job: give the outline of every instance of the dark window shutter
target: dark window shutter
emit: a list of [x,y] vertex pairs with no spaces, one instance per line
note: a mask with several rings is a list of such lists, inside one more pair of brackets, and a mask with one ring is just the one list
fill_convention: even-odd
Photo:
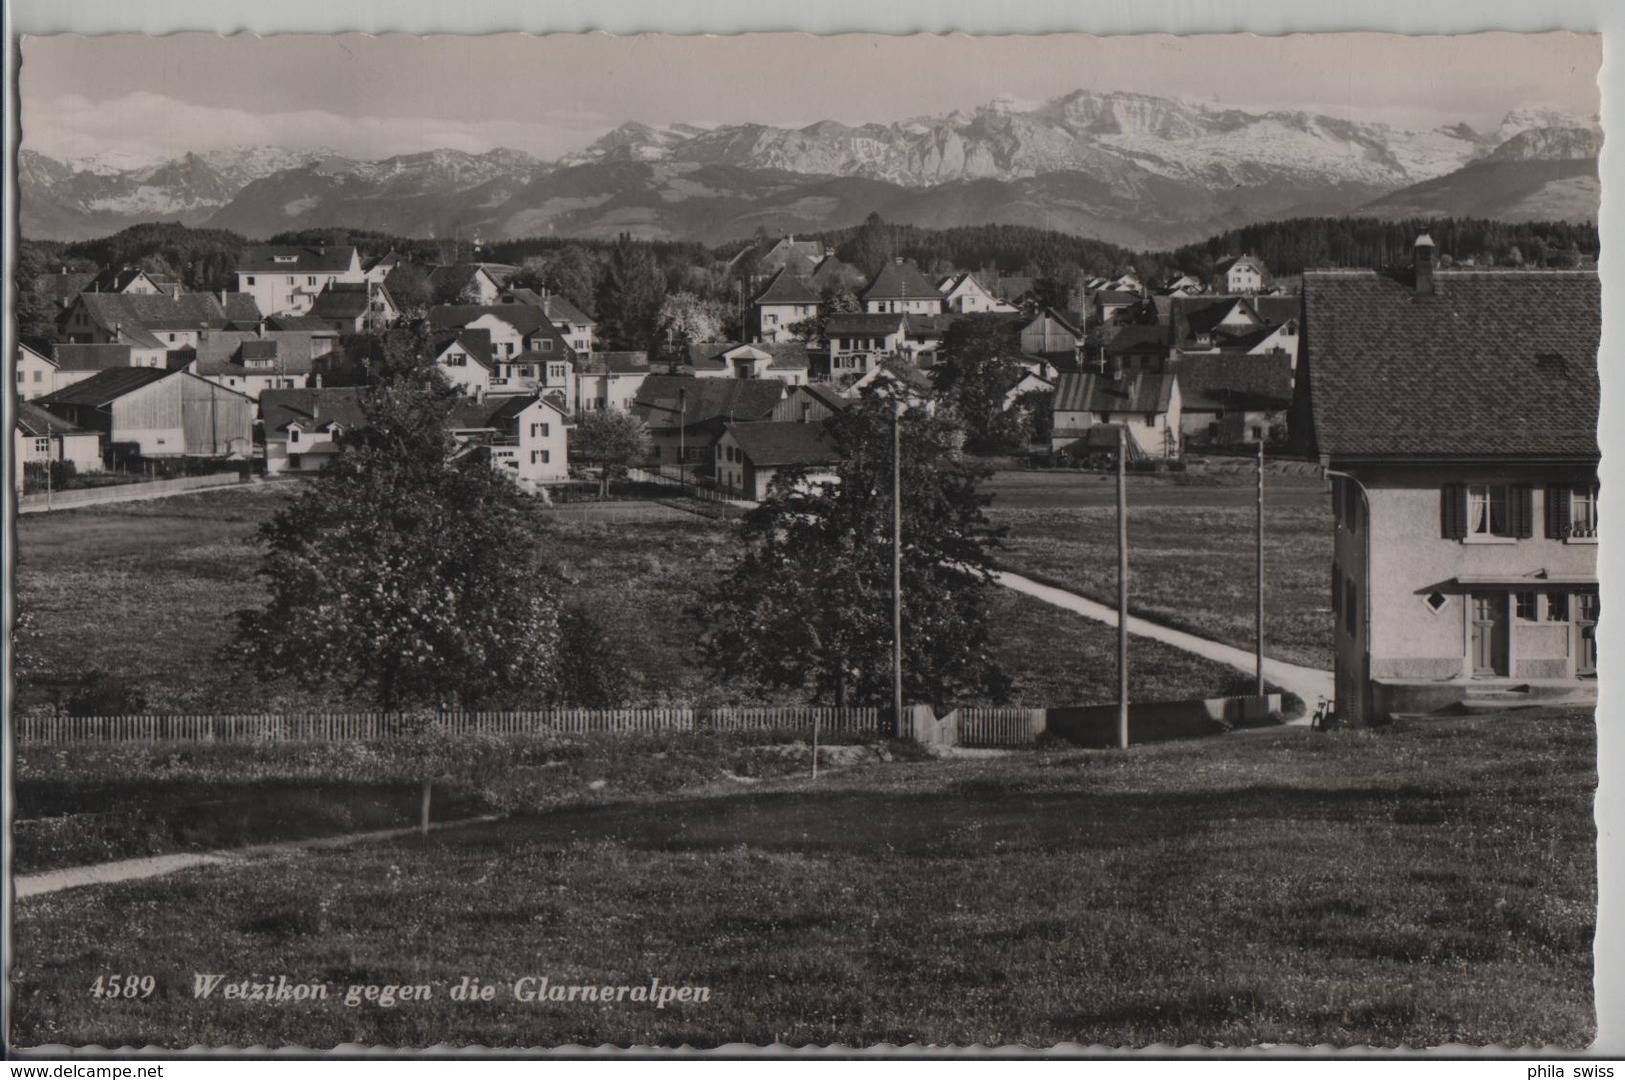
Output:
[[1533,487],[1526,485],[1518,485],[1511,488],[1513,515],[1513,535],[1520,539],[1532,538],[1534,526],[1533,519]]
[[1448,484],[1443,487],[1441,495],[1441,530],[1443,538],[1458,540],[1464,539],[1467,534],[1467,490],[1464,484]]
[[1551,485],[1546,488],[1546,538],[1563,540],[1568,538],[1571,516],[1571,489],[1564,485]]
[[1334,615],[1340,614],[1341,608],[1342,576],[1340,564],[1334,560],[1332,567],[1331,602],[1331,610]]

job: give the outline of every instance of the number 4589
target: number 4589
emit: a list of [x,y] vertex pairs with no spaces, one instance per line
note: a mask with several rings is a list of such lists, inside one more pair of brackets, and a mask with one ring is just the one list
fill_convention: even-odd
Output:
[[98,977],[89,989],[90,996],[99,999],[133,999],[150,997],[156,988],[155,976],[149,975],[128,975],[113,974]]

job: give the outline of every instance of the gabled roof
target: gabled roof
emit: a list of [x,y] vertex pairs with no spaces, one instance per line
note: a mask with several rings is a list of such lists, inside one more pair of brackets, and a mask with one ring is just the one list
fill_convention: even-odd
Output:
[[912,262],[897,259],[883,266],[873,282],[862,295],[866,302],[874,300],[930,300],[940,302],[944,298],[935,286]]
[[353,264],[358,265],[356,249],[350,245],[324,245],[304,246],[282,245],[254,245],[244,249],[238,260],[237,273],[286,273],[290,274],[337,273],[349,270]]
[[17,400],[15,408],[15,424],[26,436],[43,437],[54,434],[83,434],[84,430],[53,414],[29,401]]
[[864,278],[863,273],[856,267],[842,261],[833,255],[828,255],[819,260],[806,279],[811,288],[821,290],[832,284],[845,280],[850,280],[861,283]]
[[108,267],[103,269],[82,286],[82,291],[121,293],[143,277],[156,288],[158,284],[138,267],[125,265],[121,267]]
[[442,265],[432,268],[426,278],[431,291],[437,291],[443,288],[465,289],[474,278],[482,274],[491,281],[493,285],[498,285],[497,279],[484,264],[471,262]]
[[429,308],[430,328],[439,329],[464,327],[484,316],[491,315],[510,325],[520,336],[529,336],[544,327],[551,327],[549,320],[540,309],[520,304],[497,304],[493,305],[441,305]]
[[775,467],[834,464],[842,460],[842,456],[824,424],[790,421],[735,422],[725,428],[738,444],[750,463],[757,467]]
[[1094,372],[1061,374],[1057,383],[1054,408],[1056,412],[1097,412],[1164,413],[1169,408],[1176,376],[1171,373],[1136,371],[1114,380]]
[[650,369],[647,351],[609,351],[588,353],[577,357],[577,371],[583,374],[632,374],[647,373]]
[[836,313],[826,317],[824,328],[826,338],[847,335],[890,335],[906,325],[906,317],[901,313]]
[[131,366],[132,348],[130,344],[92,344],[58,343],[53,348],[53,358],[59,370],[68,372],[79,371],[98,371],[113,368],[126,368]]
[[1002,313],[982,313],[970,316],[949,312],[928,314],[910,313],[905,316],[907,333],[911,338],[940,337],[956,322],[966,318],[981,319],[998,319]]
[[1048,319],[1057,323],[1064,329],[1080,339],[1083,337],[1083,321],[1070,313],[1062,313],[1053,308],[1046,307],[1024,323],[1022,327],[1023,332]]
[[1148,324],[1132,324],[1119,328],[1103,343],[1107,354],[1145,354],[1150,353],[1166,355],[1168,351],[1167,327],[1152,323]]
[[1178,375],[1183,409],[1202,409],[1251,406],[1283,409],[1290,405],[1293,394],[1293,375],[1290,357],[1285,355],[1245,356],[1217,354],[1185,356],[1175,362],[1174,371]]
[[42,291],[53,299],[58,307],[68,306],[71,302],[97,275],[90,272],[62,272],[45,275],[40,279]]
[[228,292],[224,294],[225,301],[223,308],[226,320],[232,325],[247,328],[256,327],[262,318],[262,314],[252,294],[237,292]]
[[1271,328],[1300,316],[1300,302],[1297,296],[1251,296],[1247,297],[1203,295],[1205,296],[1164,298],[1169,304],[1169,317],[1173,341],[1177,344],[1187,344],[1199,333],[1213,333],[1225,315],[1239,304]]
[[806,343],[797,342],[743,344],[735,342],[714,342],[692,343],[688,346],[688,363],[695,370],[723,371],[728,368],[726,354],[739,350],[753,350],[770,356],[768,368],[776,370],[805,370],[809,365]]
[[523,412],[538,401],[563,415],[564,411],[558,403],[547,397],[531,394],[495,396],[477,400],[465,400],[457,403],[446,423],[448,430],[459,432],[508,430]]
[[[299,331],[267,331],[263,337],[256,331],[215,331],[202,338],[191,351],[196,363],[196,373],[205,376],[265,374],[290,375],[309,374],[314,370],[315,334]],[[248,366],[250,360],[257,361],[260,366]]]
[[81,293],[78,302],[95,323],[108,330],[121,326],[127,333],[138,328],[151,332],[172,331],[191,331],[223,328],[227,320],[225,311],[217,297],[209,293],[182,293],[177,298],[174,294]]
[[166,368],[133,367],[103,369],[96,374],[38,399],[37,403],[44,407],[55,405],[101,407],[136,390],[166,378],[179,374]]
[[317,318],[330,319],[354,319],[366,314],[374,294],[384,294],[383,286],[364,282],[351,283],[331,282],[316,296],[309,313]]
[[293,423],[305,428],[316,428],[335,423],[344,428],[355,428],[364,425],[368,417],[364,406],[366,387],[329,387],[320,388],[264,390],[260,395],[259,408],[264,430],[267,434],[284,431]]
[[785,383],[779,379],[721,379],[686,376],[651,375],[643,381],[632,410],[654,428],[676,428],[680,423],[689,428],[719,419],[741,421],[759,420],[768,417],[784,395]]
[[314,315],[304,314],[295,315],[289,314],[267,316],[265,320],[268,330],[301,331],[337,337],[338,332]]
[[1304,277],[1300,389],[1307,387],[1313,451],[1333,457],[1410,458],[1459,458],[1598,457],[1599,359],[1602,290],[1595,271],[1511,270],[1435,270],[1433,295],[1418,294],[1409,282],[1372,271],[1309,271]]
[[488,371],[494,370],[493,348],[489,329],[483,328],[473,329],[455,329],[436,333],[431,340],[429,356],[437,361],[454,345],[458,346],[474,360]]
[[773,304],[817,304],[820,298],[787,266],[777,271],[762,290],[754,298],[752,302],[756,305]]
[[17,339],[19,350],[25,350],[48,362],[55,363],[53,359],[53,342],[48,338],[30,334],[18,334]]
[[575,326],[595,326],[597,322],[564,296],[549,294],[542,298],[541,308],[548,319],[556,324],[565,323]]
[[1225,258],[1216,263],[1214,269],[1215,274],[1226,274],[1232,269],[1238,267],[1250,268],[1262,275],[1266,272],[1262,260],[1250,255],[1242,255]]

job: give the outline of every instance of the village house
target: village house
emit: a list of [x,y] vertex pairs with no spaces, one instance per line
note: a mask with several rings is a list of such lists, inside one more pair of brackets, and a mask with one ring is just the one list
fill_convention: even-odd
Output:
[[170,354],[162,348],[134,346],[129,344],[88,344],[58,343],[52,347],[55,370],[52,392],[85,380],[102,371],[119,368],[170,368]]
[[1074,354],[1084,345],[1084,334],[1081,315],[1076,317],[1059,312],[1052,308],[1044,308],[1021,328],[1019,334],[1019,348],[1024,353],[1033,355]]
[[[547,293],[540,296],[540,308],[545,318],[550,322],[573,351],[582,355],[592,352],[597,348],[596,321],[567,298],[556,294]],[[516,291],[511,289],[505,292],[505,296]]]
[[914,264],[899,257],[884,266],[871,284],[862,294],[865,311],[874,314],[892,314],[896,313],[927,315],[941,314],[945,309],[944,296],[929,279],[924,276]]
[[1286,355],[1292,368],[1296,367],[1299,351],[1299,298],[1290,296],[1251,296],[1190,299],[1178,299],[1171,307],[1171,336],[1178,355],[1221,354],[1260,356]]
[[840,462],[842,456],[824,424],[797,420],[729,423],[723,430],[714,447],[714,466],[718,487],[730,496],[758,502],[766,497],[775,478],[787,469],[807,470],[803,478],[809,485],[835,480],[835,474],[830,467]]
[[774,378],[791,385],[805,383],[808,379],[809,360],[806,346],[798,340],[777,343],[763,342],[748,344],[728,342],[706,342],[689,344],[683,372],[699,378],[734,378],[741,379]]
[[1182,399],[1177,376],[1170,372],[1128,371],[1115,367],[1103,373],[1094,371],[1062,374],[1057,381],[1053,409],[1051,451],[1057,453],[1116,452],[1120,429],[1128,429],[1132,460],[1172,460],[1181,454]]
[[144,295],[156,295],[165,290],[145,272],[136,266],[125,265],[120,267],[106,267],[82,285],[79,291]]
[[202,332],[225,329],[229,322],[225,309],[216,295],[207,293],[184,293],[176,291],[155,294],[135,293],[81,293],[59,323],[59,335],[68,342],[90,344],[123,343],[145,348],[173,350],[196,345]]
[[1264,292],[1268,281],[1268,274],[1263,262],[1249,255],[1227,257],[1214,265],[1212,287],[1214,292],[1235,295],[1246,295]]
[[400,257],[393,249],[383,255],[369,259],[363,259],[363,274],[366,283],[382,285],[390,274],[402,261]]
[[319,472],[335,454],[340,453],[342,433],[364,425],[367,419],[363,403],[364,387],[329,387],[267,390],[260,395],[260,434],[266,474]]
[[14,379],[16,395],[20,401],[29,401],[47,394],[56,389],[57,365],[51,357],[51,344],[45,340],[18,338]]
[[433,267],[426,277],[430,296],[454,304],[496,305],[504,288],[490,268],[480,263],[458,263]]
[[1133,317],[1144,300],[1139,293],[1120,289],[1104,288],[1091,293],[1090,313],[1096,323],[1104,324]]
[[1003,313],[1016,313],[1019,309],[996,296],[971,272],[945,276],[937,285],[944,298],[945,311],[961,314],[971,314],[992,312]]
[[160,368],[136,367],[107,369],[37,400],[40,407],[81,429],[100,433],[106,453],[120,457],[246,457],[251,453],[255,404],[248,396],[221,387],[188,372]]
[[491,466],[512,479],[523,490],[534,493],[541,488],[568,479],[568,428],[571,416],[552,398],[535,395],[512,395],[496,398],[474,399],[458,403],[446,423],[450,433],[461,449],[488,452]]
[[809,383],[787,387],[785,396],[775,407],[769,419],[776,421],[793,421],[821,423],[849,407],[850,401],[826,384]]
[[755,340],[770,343],[805,340],[805,333],[791,329],[817,316],[819,307],[819,296],[786,266],[776,272],[766,285],[752,300],[752,323],[750,330]]
[[524,393],[557,389],[573,412],[573,351],[559,332],[540,309],[525,305],[500,303],[492,305],[442,305],[429,309],[431,332],[471,329],[488,331],[491,342],[491,375],[486,389],[493,394]]
[[900,354],[907,334],[907,317],[899,313],[836,313],[826,317],[824,327],[829,352],[819,372],[822,376],[838,380],[859,376],[873,370],[883,358]]
[[837,258],[832,252],[818,261],[806,278],[807,284],[821,296],[827,291],[848,291],[855,292],[863,287],[867,278],[860,269]]
[[931,377],[908,361],[898,358],[888,358],[844,388],[841,394],[850,400],[857,400],[868,394],[881,394],[904,401],[909,407],[922,408],[928,413],[935,412],[935,392]]
[[334,342],[330,336],[298,331],[221,331],[204,333],[195,348],[170,353],[170,367],[189,371],[223,387],[243,393],[257,401],[265,390],[303,388],[310,384],[316,372],[316,361],[332,353]]
[[651,375],[646,378],[630,411],[648,424],[652,442],[651,459],[656,466],[682,466],[688,476],[709,476],[713,467],[715,442],[728,423],[767,420],[785,396],[786,384],[777,378],[745,379],[711,379],[688,376]]
[[496,370],[492,350],[490,330],[484,329],[458,329],[439,331],[432,337],[428,353],[431,362],[445,379],[471,397],[482,395],[488,390]]
[[651,372],[647,353],[642,351],[611,351],[578,354],[576,370],[576,399],[578,414],[609,409],[630,412],[644,381]]
[[336,283],[328,285],[313,301],[309,314],[334,330],[344,334],[379,331],[393,325],[399,318],[401,312],[385,286],[368,281],[360,283]]
[[70,463],[78,474],[103,471],[101,439],[97,432],[84,430],[28,401],[19,401],[16,406],[14,429],[15,482],[20,493],[23,489],[27,466],[64,462]]
[[239,259],[236,271],[237,291],[252,296],[260,312],[269,315],[308,313],[321,292],[334,283],[361,284],[367,279],[357,249],[349,245],[283,246],[257,245],[245,249]]
[[1454,705],[1486,709],[1548,697],[1595,700],[1597,583],[1601,290],[1595,271],[1436,270],[1432,241],[1422,236],[1411,274],[1346,271],[1307,272],[1302,286],[1304,352],[1293,424],[1304,449],[1317,456],[1331,483],[1335,525],[1331,585],[1337,714],[1355,723]]
[[744,248],[729,261],[728,267],[731,272],[754,253],[758,255],[756,266],[758,274],[768,274],[786,268],[803,277],[809,276],[817,264],[832,253],[821,241],[797,241],[793,235],[787,235],[765,247],[760,243],[751,244]]
[[41,295],[47,297],[58,312],[65,311],[71,306],[78,296],[97,276],[97,272],[69,271],[64,265],[58,272],[42,275],[37,285],[37,289]]
[[1289,358],[1283,355],[1257,357],[1217,355],[1187,355],[1171,363],[1178,378],[1182,404],[1181,428],[1187,444],[1242,445],[1280,441],[1286,430],[1287,414],[1293,399],[1293,374]]

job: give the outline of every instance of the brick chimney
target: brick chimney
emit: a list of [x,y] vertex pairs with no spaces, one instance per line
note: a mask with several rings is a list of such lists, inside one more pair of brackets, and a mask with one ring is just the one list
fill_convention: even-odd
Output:
[[1434,273],[1437,248],[1428,233],[1424,231],[1418,237],[1413,246],[1414,290],[1419,295],[1433,295],[1435,291]]

